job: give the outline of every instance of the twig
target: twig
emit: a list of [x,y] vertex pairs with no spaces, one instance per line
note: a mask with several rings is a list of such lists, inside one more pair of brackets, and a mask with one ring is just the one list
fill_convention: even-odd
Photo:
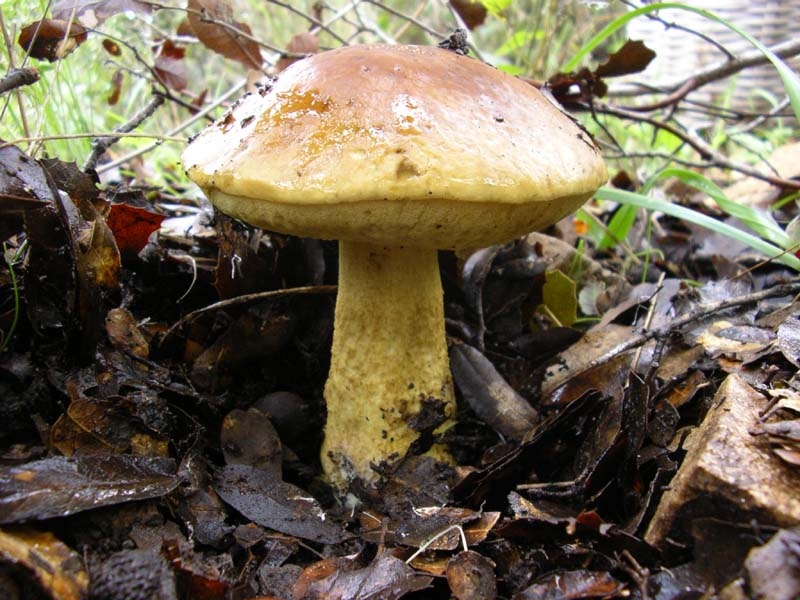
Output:
[[212,103],[170,131],[158,141],[143,148],[138,149],[101,166],[96,169],[98,174],[111,170],[130,160],[148,152],[157,146],[164,140],[171,140],[175,139],[185,142],[186,140],[182,138],[175,138],[179,133],[193,124],[197,121],[205,118],[208,114],[233,96],[241,92],[242,88],[246,85],[246,81],[242,80],[234,85]]
[[0,148],[15,145],[34,142],[38,143],[47,141],[58,140],[66,140],[90,138],[101,138],[105,137],[120,138],[143,138],[156,139],[160,142],[167,141],[185,142],[185,138],[157,133],[148,133],[130,132],[124,133],[102,132],[88,132],[86,133],[64,134],[47,135],[24,137],[0,142]]
[[268,0],[269,3],[279,6],[307,20],[313,26],[310,32],[315,33],[318,31],[324,31],[336,40],[342,44],[347,44],[347,41],[330,28],[329,25],[322,22],[313,16],[306,13],[292,6],[291,3],[285,2],[278,0]]
[[633,335],[623,342],[592,360],[579,371],[576,375],[586,372],[609,362],[618,356],[640,346],[653,339],[661,338],[666,339],[684,327],[720,312],[731,308],[753,304],[769,298],[791,295],[795,296],[800,293],[800,278],[796,278],[784,284],[777,285],[760,291],[699,306],[693,310],[673,320],[664,326],[644,331]]
[[605,103],[593,102],[593,110],[598,113],[606,114],[633,121],[646,123],[656,128],[664,130],[679,138],[697,152],[703,160],[713,161],[716,166],[729,169],[762,180],[779,187],[789,189],[800,189],[800,182],[792,179],[787,179],[764,173],[752,167],[734,162],[716,151],[702,139],[666,122],[627,110],[627,109]]
[[32,67],[20,68],[11,69],[7,75],[0,80],[0,94],[4,94],[10,91],[26,85],[32,84],[38,81],[40,76],[38,70]]
[[[113,134],[125,134],[129,133],[154,114],[157,109],[164,103],[165,99],[161,94],[155,94],[147,106],[134,115],[131,119],[114,130]],[[114,137],[105,135],[94,140],[92,144],[92,150],[90,155],[84,165],[84,170],[94,169],[98,161],[105,152],[114,144],[119,140],[119,136]]]
[[[682,99],[689,93],[709,83],[723,79],[740,72],[745,69],[770,63],[768,59],[758,48],[743,53],[733,59],[709,67],[702,71],[682,80],[658,86],[657,92],[670,94],[661,100],[650,104],[627,107],[631,110],[642,111],[656,110],[675,103]],[[770,50],[780,58],[790,58],[800,54],[800,39],[794,39],[771,46]],[[653,86],[645,85],[632,89],[628,86],[610,90],[609,96],[616,97],[629,97],[653,93]]]

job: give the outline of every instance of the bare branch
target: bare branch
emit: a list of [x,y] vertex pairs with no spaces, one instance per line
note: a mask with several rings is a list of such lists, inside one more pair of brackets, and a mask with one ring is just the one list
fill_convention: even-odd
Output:
[[23,86],[32,84],[38,81],[40,76],[38,70],[31,67],[19,68],[11,69],[7,75],[0,80],[0,95]]

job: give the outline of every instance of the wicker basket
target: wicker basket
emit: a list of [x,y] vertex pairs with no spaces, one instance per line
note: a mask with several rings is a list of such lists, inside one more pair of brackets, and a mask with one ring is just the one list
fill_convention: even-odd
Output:
[[[658,55],[645,73],[649,83],[657,86],[682,81],[690,74],[727,61],[725,54],[712,44],[697,36],[675,28],[665,29],[664,24],[639,16],[628,25],[628,34],[631,39],[643,39]],[[792,38],[797,24],[800,20],[800,0],[686,0],[685,4],[712,12],[746,31],[768,47]],[[783,86],[773,66],[766,65],[746,69],[734,77],[707,85],[691,95],[693,101],[713,103],[746,113],[767,111],[772,105],[764,96],[764,92],[779,99],[784,96]],[[692,30],[698,31],[719,43],[735,56],[753,49],[747,41],[725,26],[688,11],[664,10],[658,14],[664,21],[678,23]]]

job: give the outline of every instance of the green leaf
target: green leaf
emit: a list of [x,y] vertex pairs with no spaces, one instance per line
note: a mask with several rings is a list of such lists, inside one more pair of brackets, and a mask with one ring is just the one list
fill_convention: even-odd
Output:
[[578,302],[575,282],[559,270],[546,271],[542,295],[542,303],[539,307],[539,311],[553,319],[557,325],[568,327],[573,325],[577,319]]
[[800,259],[782,248],[760,238],[686,207],[655,199],[642,194],[606,187],[602,187],[595,195],[596,199],[611,201],[640,207],[652,211],[657,211],[687,221],[729,237],[746,245],[769,257],[774,257],[784,264],[800,272]]
[[511,4],[511,0],[481,0],[481,4],[491,13],[496,16],[500,16],[502,12],[508,8]]
[[609,222],[606,232],[598,245],[599,249],[603,250],[611,248],[615,246],[626,238],[635,221],[637,211],[637,207],[630,205],[622,205],[615,213]]

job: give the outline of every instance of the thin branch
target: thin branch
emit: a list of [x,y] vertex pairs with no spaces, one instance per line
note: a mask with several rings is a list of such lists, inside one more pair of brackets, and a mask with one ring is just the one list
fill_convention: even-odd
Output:
[[[713,65],[700,72],[682,80],[658,86],[657,91],[661,93],[668,93],[666,97],[651,104],[627,107],[631,110],[642,111],[656,110],[678,102],[691,92],[709,83],[724,79],[738,73],[747,68],[768,64],[769,60],[759,49],[753,49],[720,64]],[[793,39],[775,45],[770,48],[773,53],[782,59],[789,58],[800,55],[800,39]],[[649,84],[632,89],[628,86],[610,90],[609,96],[616,97],[629,97],[653,93],[654,89]]]
[[40,76],[38,70],[31,67],[19,68],[11,69],[7,75],[0,80],[0,95],[26,85],[30,85],[38,81]]
[[716,151],[702,139],[666,122],[615,106],[603,103],[593,102],[593,110],[598,113],[610,115],[627,120],[646,123],[654,127],[668,132],[680,139],[697,152],[703,160],[712,161],[719,167],[730,169],[738,172],[786,189],[800,189],[800,182],[792,179],[787,179],[764,173],[752,167],[732,161],[725,156]]
[[[129,120],[114,130],[113,134],[126,134],[131,132],[144,122],[147,119],[152,116],[159,107],[164,104],[165,100],[164,96],[160,94],[155,94],[147,105]],[[121,138],[104,135],[95,139],[92,144],[92,150],[90,155],[84,165],[84,170],[95,169],[97,162],[108,149]]]
[[786,283],[777,285],[755,292],[736,297],[701,305],[685,314],[674,319],[666,325],[634,334],[613,348],[593,359],[578,372],[573,377],[607,363],[615,358],[644,344],[653,339],[667,339],[683,328],[728,309],[755,304],[767,299],[784,296],[797,296],[800,292],[800,278],[795,278]]

